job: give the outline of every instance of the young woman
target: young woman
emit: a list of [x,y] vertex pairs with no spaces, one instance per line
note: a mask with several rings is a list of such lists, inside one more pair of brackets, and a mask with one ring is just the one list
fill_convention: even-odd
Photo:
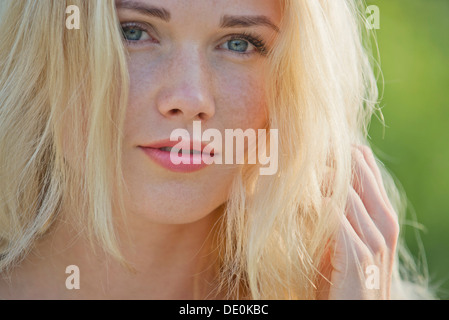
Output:
[[[2,273],[0,299],[380,299],[417,297],[426,293],[400,279],[397,257],[399,199],[391,179],[376,161],[366,139],[368,122],[376,108],[377,90],[369,55],[362,44],[364,24],[359,21],[359,11],[354,0],[97,0],[3,0],[0,6],[0,147],[0,269]],[[180,152],[168,141],[174,130],[182,129],[191,134],[196,120],[204,131],[211,128],[223,134],[230,129],[252,130],[275,129],[278,137],[269,134],[266,142],[279,148],[276,174],[260,175],[261,164],[214,163],[177,167],[167,162],[169,151]],[[70,287],[68,266],[76,266],[80,286]],[[74,18],[79,13],[79,28],[68,28],[64,20]],[[215,152],[223,157],[229,150],[215,148]]]

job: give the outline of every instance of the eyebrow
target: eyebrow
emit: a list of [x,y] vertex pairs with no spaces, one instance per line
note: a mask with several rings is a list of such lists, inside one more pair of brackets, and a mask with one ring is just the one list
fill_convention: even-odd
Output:
[[163,8],[156,7],[151,5],[143,4],[135,1],[127,0],[118,0],[116,3],[116,9],[128,9],[136,11],[144,15],[152,17],[158,18],[166,22],[169,22],[171,18],[171,15],[169,11]]
[[[236,28],[240,27],[261,26],[267,26],[271,28],[277,32],[279,32],[279,28],[266,16],[260,15],[255,16],[247,15],[234,16],[226,15],[222,17],[220,24],[220,28]],[[116,9],[128,9],[136,11],[144,15],[152,17],[158,18],[168,23],[171,19],[171,15],[169,11],[163,8],[141,3],[137,1],[129,0],[117,0],[116,5]]]
[[273,29],[277,32],[279,32],[279,28],[267,17],[262,15],[254,16],[236,16],[224,15],[221,21],[220,27],[223,28],[241,27],[260,26],[267,26]]

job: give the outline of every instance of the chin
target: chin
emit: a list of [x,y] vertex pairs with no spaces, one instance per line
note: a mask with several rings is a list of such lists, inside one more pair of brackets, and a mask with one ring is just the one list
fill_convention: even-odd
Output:
[[195,198],[190,201],[182,201],[182,197],[175,198],[159,197],[155,197],[139,204],[135,202],[130,211],[133,215],[127,217],[129,218],[135,217],[140,223],[163,224],[189,224],[197,222],[206,218],[213,212],[217,212],[225,203],[227,199],[221,195],[214,194],[208,198],[206,194],[201,199]]

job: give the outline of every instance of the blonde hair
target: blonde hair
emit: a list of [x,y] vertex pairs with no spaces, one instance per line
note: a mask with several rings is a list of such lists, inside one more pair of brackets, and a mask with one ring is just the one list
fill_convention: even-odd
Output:
[[[370,57],[363,43],[365,26],[361,23],[360,10],[353,0],[282,0],[283,15],[281,32],[269,57],[270,69],[268,91],[269,127],[279,129],[279,171],[275,176],[259,176],[257,166],[244,166],[235,180],[231,195],[225,206],[218,234],[223,235],[219,244],[219,284],[228,292],[228,298],[275,299],[315,299],[317,295],[316,284],[321,280],[320,263],[327,247],[325,241],[334,235],[345,206],[351,179],[351,144],[367,144],[367,125],[376,109],[378,93]],[[0,264],[0,270],[7,270],[19,262],[32,247],[35,240],[46,234],[63,206],[70,206],[71,211],[79,213],[80,226],[86,229],[92,242],[97,241],[109,254],[122,261],[112,218],[112,209],[124,212],[119,190],[123,188],[120,156],[123,119],[127,104],[128,75],[125,50],[113,0],[28,0],[16,1],[8,0],[0,5],[0,30],[13,29],[15,33],[0,33]],[[82,28],[78,30],[68,30],[64,27],[65,11],[70,4],[80,7]],[[381,167],[386,187],[398,212],[402,212],[401,197],[386,170]],[[412,287],[404,287],[396,264],[394,279],[394,297],[411,297]],[[83,168],[81,175],[69,167],[64,158],[64,150],[68,147],[63,135],[70,135],[70,147],[77,163]],[[332,184],[328,183],[329,167],[333,172]],[[329,200],[328,205],[322,205],[324,196]]]

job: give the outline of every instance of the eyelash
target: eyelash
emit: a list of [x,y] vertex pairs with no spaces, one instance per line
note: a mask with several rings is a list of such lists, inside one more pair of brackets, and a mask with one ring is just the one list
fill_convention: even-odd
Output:
[[248,32],[242,32],[244,33],[230,35],[230,38],[225,41],[227,42],[235,40],[245,40],[247,41],[255,47],[255,52],[245,52],[241,53],[234,51],[230,50],[230,51],[239,55],[250,55],[254,53],[258,53],[264,56],[267,54],[267,48],[265,42],[257,36]]
[[132,28],[136,29],[140,31],[146,32],[150,37],[154,39],[150,34],[150,30],[151,28],[149,25],[135,22],[127,22],[129,23],[125,23],[121,24],[122,34],[124,41],[130,45],[135,46],[142,45],[137,43],[140,42],[146,42],[149,40],[143,41],[137,41],[127,40],[124,35],[124,29],[127,28]]
[[[239,56],[248,56],[252,55],[256,53],[260,54],[264,56],[267,55],[267,47],[264,41],[254,34],[247,32],[236,34],[232,34],[228,36],[229,38],[225,41],[227,42],[235,40],[244,40],[248,42],[255,47],[255,51],[251,52],[240,52],[229,50],[230,52]],[[140,31],[146,32],[150,37],[154,39],[150,34],[151,27],[149,25],[136,22],[130,22],[121,24],[122,31],[125,28],[134,28]],[[128,45],[133,46],[143,46],[142,42],[147,42],[151,40],[143,40],[145,41],[135,40],[137,41],[127,40],[123,34],[123,39]]]

